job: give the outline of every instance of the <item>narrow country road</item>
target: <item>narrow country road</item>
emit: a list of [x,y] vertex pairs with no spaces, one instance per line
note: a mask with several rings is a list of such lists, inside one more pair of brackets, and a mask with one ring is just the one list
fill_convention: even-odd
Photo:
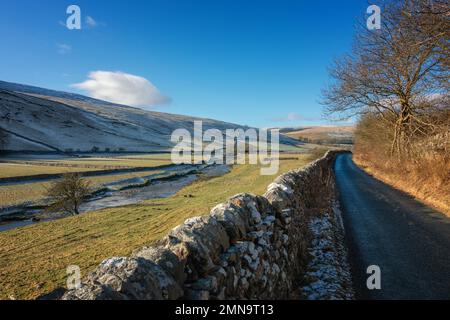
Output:
[[[410,196],[379,181],[367,174],[353,163],[351,154],[340,154],[336,160],[335,169],[347,238],[357,299],[450,299],[450,218],[420,203]],[[366,271],[369,265],[378,265],[381,270],[381,290],[368,290],[366,284],[369,275]]]

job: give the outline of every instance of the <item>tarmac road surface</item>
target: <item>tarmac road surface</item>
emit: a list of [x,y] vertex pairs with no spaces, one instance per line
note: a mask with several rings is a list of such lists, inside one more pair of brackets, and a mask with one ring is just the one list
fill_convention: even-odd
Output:
[[[344,221],[357,299],[450,299],[450,219],[439,212],[417,201],[412,197],[375,179],[356,166],[353,162],[351,154],[342,154],[337,157],[335,164],[335,171]],[[378,266],[381,271],[381,290],[368,290],[366,283],[369,276],[366,268],[372,265]]]

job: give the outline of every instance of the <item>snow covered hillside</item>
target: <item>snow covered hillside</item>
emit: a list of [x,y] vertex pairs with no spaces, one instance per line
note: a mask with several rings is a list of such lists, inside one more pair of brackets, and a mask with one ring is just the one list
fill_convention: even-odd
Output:
[[[185,128],[192,132],[193,120],[203,120],[203,131],[213,127],[220,130],[241,128],[246,129],[247,127],[221,121],[150,111],[111,103],[79,95],[0,81],[0,128],[7,132],[9,140],[5,149],[19,151],[90,151],[94,149],[101,151],[131,151],[148,152],[169,150],[172,146],[170,136],[175,129]],[[295,141],[287,137],[280,137],[282,143],[295,145]]]

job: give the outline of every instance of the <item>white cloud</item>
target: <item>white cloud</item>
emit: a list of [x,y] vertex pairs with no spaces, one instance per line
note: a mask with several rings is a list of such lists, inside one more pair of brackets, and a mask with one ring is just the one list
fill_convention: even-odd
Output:
[[303,118],[300,114],[296,113],[289,113],[287,117],[287,120],[290,121],[295,121],[302,120]]
[[71,52],[72,48],[70,45],[66,44],[57,44],[58,52],[60,54],[66,54]]
[[[92,16],[86,16],[86,18],[84,20],[83,29],[86,25],[87,29],[90,29],[98,27],[105,27],[106,25],[106,23],[95,20]],[[67,28],[67,24],[65,21],[59,20],[58,23],[61,26],[65,28]]]
[[138,107],[150,107],[169,103],[171,99],[161,94],[157,88],[149,81],[142,77],[121,72],[99,71],[94,71],[89,73],[89,79],[81,83],[71,85],[74,87],[88,92],[91,97],[115,103]]
[[85,20],[85,21],[88,26],[89,27],[93,28],[97,26],[98,26],[98,22],[93,18],[91,16],[87,16]]
[[280,117],[272,118],[271,120],[275,122],[290,122],[304,120],[304,117],[297,113],[289,113],[288,115],[284,117]]

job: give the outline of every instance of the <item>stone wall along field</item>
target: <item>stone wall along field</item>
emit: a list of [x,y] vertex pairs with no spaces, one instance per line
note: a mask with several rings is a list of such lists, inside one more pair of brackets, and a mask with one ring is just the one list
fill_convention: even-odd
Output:
[[137,250],[129,257],[115,257],[105,260],[90,274],[83,281],[79,288],[67,291],[62,299],[221,299],[293,299],[302,298],[300,287],[306,273],[311,256],[308,250],[313,239],[308,227],[310,220],[326,211],[330,213],[335,196],[335,189],[333,167],[336,152],[330,151],[322,158],[302,169],[289,172],[280,176],[269,186],[263,197],[249,194],[239,194],[213,208],[208,216],[197,217],[189,219],[182,225],[175,228],[166,236],[155,244]]

